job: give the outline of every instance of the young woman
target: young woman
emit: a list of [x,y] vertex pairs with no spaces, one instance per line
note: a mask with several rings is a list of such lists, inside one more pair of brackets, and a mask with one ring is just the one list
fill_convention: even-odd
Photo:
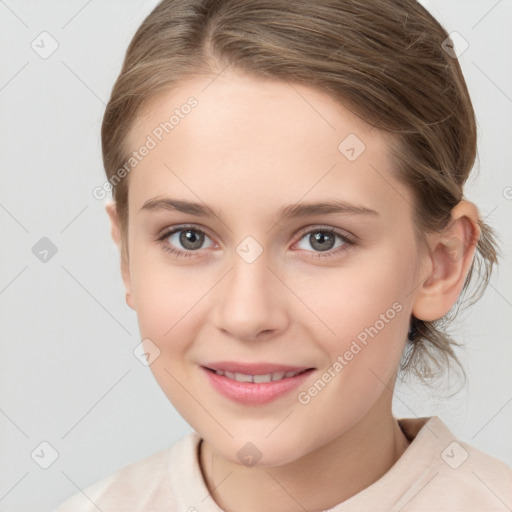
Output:
[[476,156],[476,124],[466,85],[445,29],[415,0],[272,0],[163,0],[134,35],[107,107],[102,127],[103,161],[114,199],[108,206],[113,238],[119,246],[127,304],[136,311],[148,365],[170,401],[194,430],[174,445],[122,469],[71,498],[57,511],[277,511],[503,511],[512,509],[512,469],[456,438],[438,417],[396,419],[390,408],[397,374],[410,371],[427,380],[455,359],[452,340],[441,328],[443,320],[476,278],[485,285],[496,258],[494,239],[474,204],[464,199],[463,188]]

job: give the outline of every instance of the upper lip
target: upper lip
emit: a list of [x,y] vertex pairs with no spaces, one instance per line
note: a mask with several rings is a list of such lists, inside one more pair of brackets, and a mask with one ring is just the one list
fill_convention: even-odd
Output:
[[219,370],[250,375],[261,375],[280,372],[298,372],[310,369],[312,367],[304,366],[294,366],[263,362],[259,363],[248,363],[229,361],[221,361],[217,362],[206,363],[201,366],[214,370]]

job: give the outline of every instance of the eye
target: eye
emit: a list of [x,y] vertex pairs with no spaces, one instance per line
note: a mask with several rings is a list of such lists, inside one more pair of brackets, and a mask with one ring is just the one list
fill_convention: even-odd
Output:
[[[189,258],[194,256],[202,250],[215,246],[215,244],[209,236],[201,229],[191,226],[178,226],[168,230],[158,237],[158,241],[162,244],[162,248],[167,252],[178,258]],[[300,239],[297,243],[298,248],[313,253],[311,256],[316,257],[328,257],[333,256],[351,247],[357,242],[346,234],[331,227],[317,227],[319,228],[304,230]]]
[[313,257],[328,257],[338,253],[347,249],[351,246],[355,245],[355,241],[345,234],[333,228],[319,227],[302,233],[302,237],[297,244],[300,249],[316,252]]
[[158,239],[162,244],[164,250],[178,257],[191,257],[193,252],[197,252],[201,249],[205,249],[214,246],[214,244],[210,237],[203,231],[194,227],[180,226],[167,231],[158,238]]

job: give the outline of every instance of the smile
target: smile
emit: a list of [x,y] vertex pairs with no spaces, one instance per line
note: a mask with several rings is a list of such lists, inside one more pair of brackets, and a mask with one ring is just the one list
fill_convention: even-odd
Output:
[[[310,368],[284,367],[270,364],[258,365],[243,365],[232,363],[228,364],[222,363],[223,369],[206,366],[201,367],[206,380],[213,389],[225,398],[241,404],[254,406],[268,403],[282,397],[288,396],[309,378],[314,369]],[[225,366],[231,366],[231,370],[226,369]],[[231,371],[236,369],[245,371]],[[219,363],[213,366],[221,366]]]

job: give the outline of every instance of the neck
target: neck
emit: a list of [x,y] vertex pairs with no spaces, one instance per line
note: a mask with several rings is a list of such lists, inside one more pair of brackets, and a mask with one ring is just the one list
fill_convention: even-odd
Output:
[[246,468],[232,463],[225,459],[203,440],[200,451],[200,462],[205,482],[213,499],[226,512],[244,511],[253,512],[264,510],[268,512],[301,512],[305,510],[323,510],[331,508],[355,495],[382,477],[400,457],[409,445],[389,407],[385,415],[371,411],[359,422],[341,435],[319,449],[283,466]]

